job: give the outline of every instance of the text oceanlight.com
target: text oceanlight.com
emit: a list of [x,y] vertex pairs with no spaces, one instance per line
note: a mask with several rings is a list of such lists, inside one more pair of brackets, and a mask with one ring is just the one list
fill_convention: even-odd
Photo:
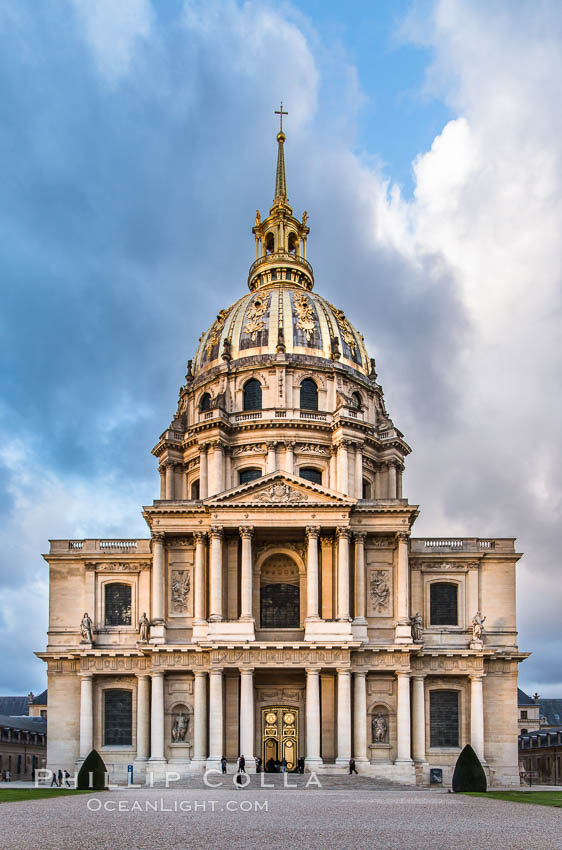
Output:
[[142,801],[129,799],[117,800],[102,800],[98,798],[89,798],[86,805],[89,811],[94,812],[102,811],[107,812],[143,813],[150,812],[181,813],[197,813],[201,814],[219,812],[253,812],[268,811],[268,800],[229,800],[225,801],[211,800],[200,801],[182,800],[169,801],[162,798]]

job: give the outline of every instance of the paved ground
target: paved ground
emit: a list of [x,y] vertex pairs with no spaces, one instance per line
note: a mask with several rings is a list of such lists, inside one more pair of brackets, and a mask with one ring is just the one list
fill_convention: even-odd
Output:
[[210,850],[326,850],[330,848],[352,850],[519,850],[562,850],[562,812],[556,809],[459,796],[440,790],[327,790],[314,792],[303,790],[192,790],[124,790],[41,801],[2,804],[0,814],[0,847],[4,850],[180,850],[195,848]]

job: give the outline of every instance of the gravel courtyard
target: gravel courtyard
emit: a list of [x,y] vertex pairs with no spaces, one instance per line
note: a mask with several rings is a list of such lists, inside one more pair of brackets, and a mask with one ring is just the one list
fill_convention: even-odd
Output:
[[[562,813],[557,809],[452,795],[440,790],[308,791],[163,790],[125,790],[49,800],[2,804],[0,814],[1,833],[0,846],[5,850],[113,850],[183,850],[190,847],[212,850],[271,850],[297,848],[313,850],[371,848],[378,850],[556,850],[562,847]],[[145,811],[147,804],[158,809]]]

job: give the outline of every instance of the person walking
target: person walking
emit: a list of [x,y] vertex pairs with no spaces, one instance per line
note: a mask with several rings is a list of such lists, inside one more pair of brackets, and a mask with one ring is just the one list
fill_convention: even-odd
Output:
[[58,787],[57,775],[56,771],[53,771],[51,785],[52,788],[54,784],[55,787]]
[[225,756],[224,755],[221,759],[221,764],[222,774],[226,776],[227,770],[227,761]]
[[349,759],[349,775],[352,775],[353,773],[358,774],[358,772],[356,768],[356,763],[354,758]]
[[256,773],[261,773],[262,771],[262,760],[259,756],[257,757],[256,758]]
[[64,773],[64,781],[66,786],[70,788],[70,775],[69,773],[65,768]]
[[58,773],[58,783],[59,787],[63,787],[63,772],[61,768],[59,768]]
[[244,755],[241,754],[238,761],[238,767],[239,773],[245,773],[245,759]]
[[286,773],[287,771],[287,761],[284,757],[281,762],[281,771],[282,773]]

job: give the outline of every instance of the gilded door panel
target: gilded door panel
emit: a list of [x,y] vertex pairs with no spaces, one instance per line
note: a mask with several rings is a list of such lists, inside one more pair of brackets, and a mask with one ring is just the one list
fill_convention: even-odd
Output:
[[297,767],[298,751],[298,709],[287,706],[273,706],[262,709],[262,754],[264,770],[270,758],[281,761],[285,758],[287,762],[287,770],[293,770]]

